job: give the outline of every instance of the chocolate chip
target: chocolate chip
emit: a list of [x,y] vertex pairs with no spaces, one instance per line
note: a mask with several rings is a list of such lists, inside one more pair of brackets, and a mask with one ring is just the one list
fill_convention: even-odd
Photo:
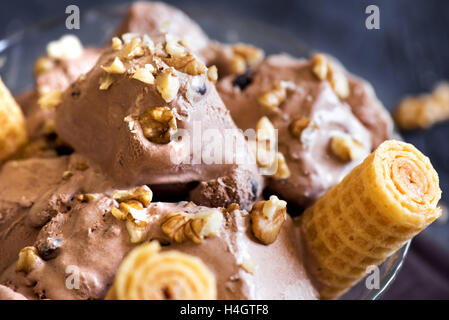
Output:
[[253,195],[257,195],[258,189],[258,183],[257,181],[252,179],[250,182],[251,184],[252,190],[251,188]]
[[70,146],[64,145],[60,145],[62,146],[57,146],[55,149],[58,155],[58,156],[69,155],[73,153],[74,151]]
[[44,260],[49,260],[54,258],[59,254],[60,248],[62,244],[62,239],[60,238],[48,238],[43,242],[38,244],[37,247],[38,252],[40,257]]
[[232,83],[234,87],[238,86],[242,91],[246,89],[252,82],[252,75],[250,70],[247,70],[246,72],[237,76],[236,77]]
[[207,91],[207,88],[205,84],[203,83],[200,87],[196,88],[196,92],[202,95],[205,95]]
[[81,92],[80,90],[75,90],[71,92],[71,97],[76,98],[78,98],[80,96]]

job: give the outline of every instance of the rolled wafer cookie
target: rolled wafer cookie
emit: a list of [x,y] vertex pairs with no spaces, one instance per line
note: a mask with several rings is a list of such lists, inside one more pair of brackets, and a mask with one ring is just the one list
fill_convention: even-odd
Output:
[[0,77],[0,162],[12,154],[21,146],[27,142],[27,136],[25,120],[22,111],[3,82]]
[[309,256],[308,269],[315,281],[322,299],[332,299],[338,297],[366,275],[367,267],[380,264],[409,240],[433,222],[442,212],[437,206],[441,193],[438,175],[431,165],[430,160],[412,145],[390,139],[382,144],[358,166],[351,171],[342,181],[331,189],[303,214],[300,221],[303,235]]
[[196,300],[207,300],[216,299],[216,283],[214,275],[199,258],[173,250],[160,253],[160,244],[156,241],[152,241],[135,248],[123,261],[116,275],[114,282],[105,299],[108,300],[185,300],[189,299]]

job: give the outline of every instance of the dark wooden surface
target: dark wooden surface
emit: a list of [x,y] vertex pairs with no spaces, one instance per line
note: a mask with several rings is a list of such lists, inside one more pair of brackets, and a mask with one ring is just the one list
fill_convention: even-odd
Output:
[[[217,11],[232,12],[237,15],[264,21],[293,34],[316,50],[325,51],[337,57],[351,71],[371,81],[379,97],[389,110],[393,110],[397,101],[407,94],[412,94],[430,90],[434,84],[449,77],[449,2],[441,0],[376,0],[277,0],[201,1],[197,0],[187,1],[173,0],[168,2],[176,5],[209,7]],[[115,0],[81,1],[16,0],[2,2],[0,13],[0,38],[21,28],[37,22],[43,19],[63,14],[67,5],[76,3],[82,11],[97,5],[124,2]],[[440,176],[444,202],[449,203],[449,122],[438,125],[430,130],[402,133],[406,140],[414,144],[430,157]],[[427,276],[414,283],[411,278],[419,277],[418,273],[430,273],[434,271],[425,269],[428,264],[415,249],[405,265],[404,270],[386,297],[391,298],[418,297],[410,294],[410,290],[428,284],[429,290],[441,283],[436,276]],[[449,249],[449,223],[432,226],[422,237],[435,240]],[[379,5],[380,11],[380,30],[366,30],[365,25],[365,7],[371,4]],[[439,285],[439,291],[435,291],[427,297],[449,298],[448,287]],[[448,253],[441,252],[442,257]]]

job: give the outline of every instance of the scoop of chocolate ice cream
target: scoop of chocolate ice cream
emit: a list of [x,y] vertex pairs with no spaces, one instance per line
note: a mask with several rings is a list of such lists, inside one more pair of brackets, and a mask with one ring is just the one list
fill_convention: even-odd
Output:
[[118,36],[129,33],[147,34],[152,37],[157,37],[166,33],[169,33],[181,40],[193,50],[198,52],[206,46],[209,41],[207,36],[196,22],[192,20],[183,12],[176,8],[161,2],[136,2],[129,7],[123,20],[115,33]]
[[[242,129],[255,128],[262,117],[267,116],[278,131],[278,148],[285,158],[291,175],[283,179],[270,178],[268,184],[271,190],[290,202],[303,206],[307,206],[338,182],[357,164],[361,157],[347,159],[338,152],[332,142],[335,137],[345,137],[339,140],[350,140],[366,156],[374,146],[371,141],[381,141],[389,135],[390,120],[370,89],[364,82],[356,81],[354,77],[349,76],[350,95],[343,98],[339,97],[331,81],[320,80],[315,73],[313,61],[299,60],[286,55],[275,55],[267,58],[251,72],[240,75],[231,75],[220,80],[217,86],[219,93],[237,125]],[[365,127],[363,120],[370,117],[371,123],[378,123],[377,127]],[[352,102],[351,107],[346,101]],[[355,115],[352,110],[358,111]]]
[[36,70],[35,74],[36,78],[36,84],[34,88],[17,96],[17,101],[23,110],[27,120],[27,130],[32,140],[39,138],[44,134],[49,122],[53,122],[54,114],[54,109],[46,109],[41,107],[38,103],[39,98],[47,92],[55,90],[63,91],[69,87],[71,83],[75,81],[83,74],[88,72],[96,62],[102,49],[92,48],[87,48],[82,50],[80,56],[72,58],[56,59],[45,56],[38,59],[36,65],[47,63],[46,66]]
[[[156,202],[143,209],[143,214],[148,217],[149,222],[142,232],[141,241],[158,240],[162,245],[163,250],[176,250],[199,257],[216,276],[218,299],[315,299],[317,294],[306,274],[303,264],[302,253],[298,248],[299,234],[291,219],[287,218],[275,242],[269,245],[260,244],[253,236],[250,229],[250,217],[246,211],[207,208],[189,203],[161,203]],[[28,298],[71,299],[103,299],[113,281],[118,268],[123,258],[139,243],[132,243],[126,221],[121,221],[111,214],[111,207],[116,206],[115,200],[99,193],[95,199],[87,202],[77,202],[69,212],[56,215],[40,232],[34,246],[38,248],[44,244],[58,239],[59,243],[58,252],[48,259],[43,259],[26,273],[8,271],[2,277],[2,281],[7,281],[11,287],[26,294]],[[221,216],[214,236],[209,236],[196,243],[188,239],[182,243],[177,243],[161,227],[169,214],[187,215],[194,217],[212,211]],[[78,288],[74,289],[67,286],[67,278],[75,272],[79,277]]]
[[[236,202],[246,208],[260,194],[263,184],[253,157],[249,151],[243,135],[235,125],[217,92],[214,83],[208,79],[207,68],[190,51],[168,36],[166,41],[153,43],[148,36],[134,38],[127,43],[125,39],[120,49],[110,49],[105,51],[94,68],[87,74],[84,80],[75,82],[64,94],[56,113],[56,130],[61,139],[66,141],[78,151],[96,162],[122,186],[132,186],[140,184],[159,185],[176,185],[200,182],[199,189],[215,190],[215,198],[206,203],[221,206]],[[199,191],[194,193],[192,200],[203,202]],[[254,188],[254,183],[260,187]]]

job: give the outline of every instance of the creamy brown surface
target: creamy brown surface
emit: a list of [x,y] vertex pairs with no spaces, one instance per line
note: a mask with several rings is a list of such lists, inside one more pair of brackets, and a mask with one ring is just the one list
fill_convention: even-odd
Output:
[[[254,128],[261,117],[268,115],[273,124],[279,131],[279,149],[285,156],[292,176],[285,180],[272,180],[268,183],[271,190],[287,200],[300,205],[308,205],[341,180],[343,176],[355,166],[356,162],[343,162],[331,153],[329,145],[331,137],[340,133],[347,133],[360,142],[369,150],[376,146],[371,143],[384,140],[390,133],[391,121],[375,97],[372,88],[350,76],[350,83],[353,94],[348,99],[352,106],[339,99],[332,89],[328,81],[319,81],[312,71],[311,61],[296,59],[286,55],[276,55],[269,57],[258,66],[249,77],[247,87],[242,90],[236,83],[236,75],[226,77],[219,81],[217,88],[237,125],[243,129]],[[288,82],[287,99],[280,105],[281,113],[269,116],[258,103],[258,97],[273,87],[278,80]],[[289,131],[289,125],[297,116],[308,117],[311,122],[300,138],[294,137]],[[367,128],[362,124],[368,121],[379,125]],[[357,110],[356,116],[351,110]]]
[[[196,213],[209,209],[191,204],[152,203],[146,210],[152,219],[146,229],[145,238],[149,240],[158,239],[163,245],[163,250],[178,250],[199,257],[215,275],[217,281],[218,299],[316,299],[316,293],[307,277],[302,262],[302,254],[297,245],[297,229],[289,217],[285,223],[275,243],[267,246],[261,244],[252,236],[249,226],[249,217],[246,212],[237,210],[231,213],[222,210],[225,218],[222,228],[218,236],[204,239],[200,245],[192,242],[180,244],[170,244],[170,240],[160,229],[161,220],[170,212],[181,212]],[[109,211],[114,204],[112,199],[104,195],[98,195],[97,199],[88,203],[74,203],[72,209],[67,212],[57,214],[40,232],[35,243],[37,247],[51,239],[59,238],[62,244],[55,257],[43,262],[27,275],[22,272],[16,274],[11,266],[0,278],[16,291],[25,295],[29,298],[70,299],[103,299],[123,258],[136,244],[131,244],[124,222],[116,219]],[[66,286],[66,268],[72,264],[80,269],[80,290],[69,290]],[[254,274],[250,274],[240,266],[249,259],[255,266]]]

